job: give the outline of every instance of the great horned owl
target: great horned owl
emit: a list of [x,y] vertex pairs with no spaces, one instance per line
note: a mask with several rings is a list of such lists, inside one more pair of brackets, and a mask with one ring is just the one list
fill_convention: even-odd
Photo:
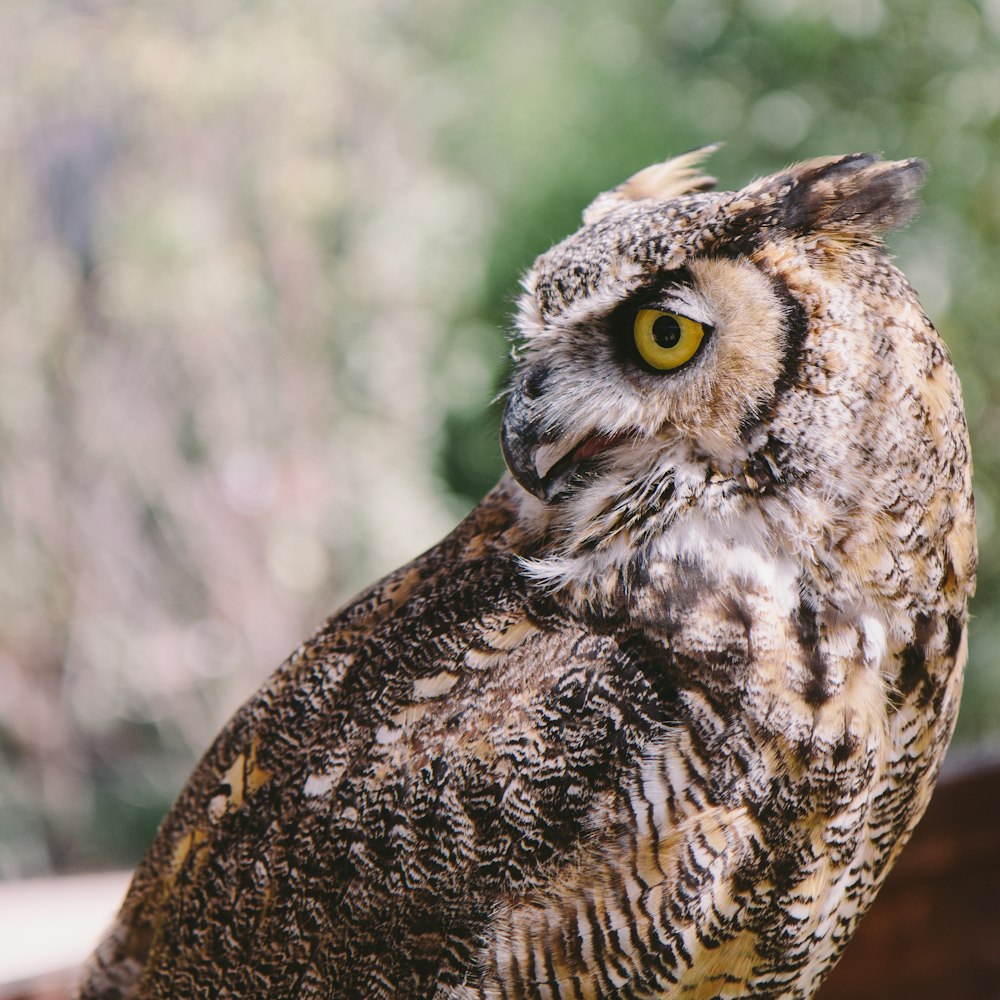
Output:
[[976,558],[969,447],[957,379],[941,342],[878,237],[909,218],[923,167],[860,154],[805,162],[734,192],[716,193],[693,153],[643,171],[587,208],[582,229],[540,257],[524,282],[514,376],[501,437],[510,472],[446,540],[336,613],[231,721],[194,772],[137,872],[119,917],[85,972],[82,998],[775,998],[811,996],[842,950],[926,806],[956,716]]

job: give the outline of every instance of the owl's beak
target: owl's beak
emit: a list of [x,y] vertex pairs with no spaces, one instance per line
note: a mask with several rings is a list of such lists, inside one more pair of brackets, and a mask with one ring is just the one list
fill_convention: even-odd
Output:
[[551,485],[539,472],[535,459],[537,449],[542,445],[548,443],[539,432],[539,420],[535,405],[536,399],[530,390],[531,384],[530,379],[524,379],[512,389],[505,407],[501,428],[501,446],[505,461],[512,475],[523,488],[545,502],[552,499]]

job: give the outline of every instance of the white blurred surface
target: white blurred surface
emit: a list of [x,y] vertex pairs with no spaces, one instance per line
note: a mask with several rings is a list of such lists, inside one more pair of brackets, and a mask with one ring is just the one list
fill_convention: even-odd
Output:
[[45,979],[73,969],[86,958],[113,917],[123,897],[131,875],[130,871],[29,880],[0,883],[0,996],[10,995],[12,986]]

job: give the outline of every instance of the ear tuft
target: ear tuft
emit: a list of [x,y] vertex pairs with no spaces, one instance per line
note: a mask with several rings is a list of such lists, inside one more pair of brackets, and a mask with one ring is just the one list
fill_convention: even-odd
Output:
[[614,209],[629,203],[643,201],[663,201],[685,194],[713,189],[717,179],[701,172],[698,168],[703,160],[720,148],[720,144],[711,144],[643,169],[615,188],[596,197],[583,213],[583,223],[588,226],[602,218]]
[[808,161],[797,165],[790,170],[792,184],[779,207],[781,225],[789,231],[795,233],[823,232],[876,240],[880,234],[904,225],[912,219],[918,208],[917,193],[926,173],[926,166],[921,160],[884,161],[872,154],[853,154],[849,156]]

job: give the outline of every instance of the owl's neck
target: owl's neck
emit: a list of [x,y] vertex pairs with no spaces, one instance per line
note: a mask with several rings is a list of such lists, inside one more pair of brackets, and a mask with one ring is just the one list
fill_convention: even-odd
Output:
[[860,521],[855,510],[851,518],[829,497],[813,496],[786,479],[776,491],[775,479],[783,475],[779,459],[766,447],[724,470],[699,461],[672,461],[669,471],[650,467],[648,475],[633,476],[628,492],[602,491],[597,481],[559,505],[545,505],[522,492],[518,517],[526,534],[537,542],[525,568],[531,578],[578,613],[629,616],[630,609],[656,591],[667,597],[696,577],[708,586],[731,594],[764,590],[789,614],[804,601],[840,616],[875,618],[891,629],[897,616],[888,595],[879,589],[877,577],[858,565],[860,557],[868,565],[892,562],[891,539],[883,533],[856,537]]

